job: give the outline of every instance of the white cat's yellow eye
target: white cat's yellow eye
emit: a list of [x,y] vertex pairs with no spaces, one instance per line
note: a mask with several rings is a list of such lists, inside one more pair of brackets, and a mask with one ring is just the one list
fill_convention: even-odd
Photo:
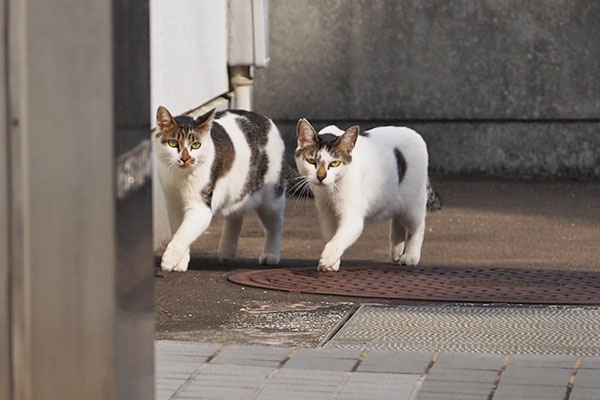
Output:
[[341,163],[341,161],[334,161],[330,163],[329,166],[332,167],[338,167]]
[[179,141],[171,139],[173,140],[168,140],[167,143],[169,146],[174,148],[178,146],[178,142]]
[[195,142],[191,144],[191,148],[193,149],[197,149],[201,147],[201,143],[199,142]]
[[314,165],[316,165],[316,160],[313,158],[306,158],[306,160],[309,164]]

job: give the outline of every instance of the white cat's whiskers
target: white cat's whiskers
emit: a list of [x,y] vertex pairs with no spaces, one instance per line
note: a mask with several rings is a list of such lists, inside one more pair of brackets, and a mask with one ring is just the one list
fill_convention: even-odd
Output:
[[298,208],[298,204],[305,198],[308,198],[310,189],[310,186],[308,182],[305,177],[301,177],[300,176],[301,180],[295,184],[294,189],[296,191],[292,191],[292,193],[296,193],[296,200],[294,208],[294,213],[296,213]]

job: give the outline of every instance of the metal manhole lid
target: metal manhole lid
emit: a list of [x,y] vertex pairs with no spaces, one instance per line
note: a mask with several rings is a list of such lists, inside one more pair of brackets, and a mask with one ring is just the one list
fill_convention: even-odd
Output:
[[503,268],[402,267],[394,266],[361,267],[357,266],[347,266],[334,273],[328,272],[317,272],[314,268],[272,269],[235,272],[229,275],[228,280],[243,285],[301,293],[338,295],[374,298],[448,301],[460,301],[494,303],[595,305],[600,303],[600,273],[584,271],[531,270]]

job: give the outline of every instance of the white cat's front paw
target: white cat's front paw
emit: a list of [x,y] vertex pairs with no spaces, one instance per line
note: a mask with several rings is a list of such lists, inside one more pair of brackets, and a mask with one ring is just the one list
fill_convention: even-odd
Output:
[[280,256],[279,254],[267,253],[263,253],[259,258],[259,263],[262,265],[274,265],[278,264],[280,260]]
[[404,242],[400,244],[398,244],[391,249],[391,257],[393,262],[398,263],[404,252],[405,248]]
[[420,254],[409,254],[407,253],[402,255],[399,259],[398,263],[401,265],[411,266],[415,266],[419,263],[420,259]]
[[318,271],[338,271],[340,263],[341,252],[338,247],[331,243],[328,243],[325,247],[321,255],[318,266]]
[[[170,242],[162,256],[161,265],[161,269],[164,271],[170,271],[174,270],[177,265],[182,261],[185,255],[185,251],[173,244],[173,242]],[[187,263],[185,267],[187,270]]]
[[188,268],[190,257],[189,248],[188,250],[184,256],[177,264],[173,269],[173,271],[182,272],[186,271]]
[[338,271],[341,263],[341,259],[339,259],[333,264],[328,266],[324,266],[319,263],[317,270],[319,271],[326,272],[334,272]]

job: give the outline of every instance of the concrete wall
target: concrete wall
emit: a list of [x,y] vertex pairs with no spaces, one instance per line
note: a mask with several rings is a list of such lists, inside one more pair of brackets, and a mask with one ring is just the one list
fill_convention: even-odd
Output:
[[274,118],[287,136],[288,145],[294,147],[293,128],[298,117],[306,117],[318,124],[337,120],[343,126],[358,122],[363,127],[394,123],[417,128],[429,142],[432,172],[440,174],[469,174],[588,177],[600,178],[600,55],[595,38],[600,37],[600,2],[548,0],[542,3],[513,0],[459,0],[432,2],[416,0],[304,0],[279,0],[270,4],[271,62],[268,69],[256,71],[255,109]]

